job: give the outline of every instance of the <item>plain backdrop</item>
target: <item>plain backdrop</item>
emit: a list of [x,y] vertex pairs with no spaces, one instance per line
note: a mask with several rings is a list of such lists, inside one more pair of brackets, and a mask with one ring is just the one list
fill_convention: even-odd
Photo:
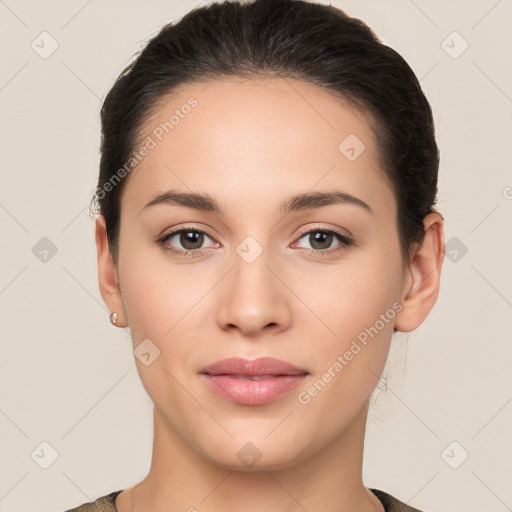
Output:
[[[165,23],[176,20],[199,3],[191,0],[156,1],[84,0],[54,1],[0,0],[0,219],[1,253],[0,280],[0,512],[58,512],[140,481],[150,468],[152,437],[152,405],[139,380],[127,332],[111,326],[98,289],[93,224],[88,208],[98,173],[101,100],[137,50]],[[439,208],[446,220],[446,256],[438,302],[424,324],[411,334],[396,334],[382,384],[376,389],[368,423],[364,463],[364,484],[388,491],[413,506],[426,511],[504,511],[512,509],[512,336],[512,170],[512,65],[511,1],[337,0],[331,3],[364,20],[386,43],[398,51],[414,69],[434,110],[441,161],[439,180]]]

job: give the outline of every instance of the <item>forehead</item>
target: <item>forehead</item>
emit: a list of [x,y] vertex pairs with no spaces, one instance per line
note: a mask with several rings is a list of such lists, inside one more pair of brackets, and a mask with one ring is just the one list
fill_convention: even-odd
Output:
[[160,100],[154,112],[145,121],[139,137],[139,147],[145,143],[152,147],[132,172],[123,200],[139,203],[168,188],[190,191],[205,191],[228,200],[228,190],[238,197],[260,199],[263,192],[269,200],[278,192],[301,192],[314,189],[317,185],[324,189],[339,188],[340,183],[353,191],[367,187],[366,198],[381,195],[387,185],[379,165],[379,155],[369,115],[352,106],[348,101],[335,97],[316,85],[292,79],[274,78],[270,79],[226,80],[186,84]]
[[249,149],[270,141],[274,144],[266,146],[275,153],[280,146],[285,150],[292,146],[296,154],[300,153],[300,142],[316,143],[319,147],[317,153],[328,147],[337,149],[338,142],[352,131],[358,134],[369,150],[373,150],[373,134],[369,126],[374,122],[368,112],[363,112],[339,95],[313,84],[288,78],[250,79],[234,79],[185,84],[175,89],[171,95],[164,96],[158,101],[152,114],[143,123],[142,138],[150,134],[160,142],[162,138],[173,139],[177,143],[181,134],[188,138],[190,131],[194,131],[196,136],[207,136],[202,142],[210,142],[204,149],[221,144],[223,150],[227,144],[233,152],[238,142]]

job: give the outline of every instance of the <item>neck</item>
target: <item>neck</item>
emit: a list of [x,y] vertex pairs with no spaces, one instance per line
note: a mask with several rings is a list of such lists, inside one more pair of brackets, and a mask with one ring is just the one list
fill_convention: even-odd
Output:
[[362,483],[363,444],[368,408],[367,403],[343,433],[319,450],[285,468],[261,468],[242,471],[237,468],[224,468],[200,455],[173,430],[158,410],[154,409],[154,436],[151,468],[146,478],[137,485],[133,496],[133,511],[150,510],[157,512],[180,510],[192,512],[203,510],[229,512],[243,510],[249,512],[295,512],[307,510],[321,510],[325,512],[365,512],[384,511],[382,504]]

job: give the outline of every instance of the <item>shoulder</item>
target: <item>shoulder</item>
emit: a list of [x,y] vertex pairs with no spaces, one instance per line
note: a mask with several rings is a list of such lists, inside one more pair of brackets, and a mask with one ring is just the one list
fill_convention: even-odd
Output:
[[114,504],[116,496],[123,490],[117,490],[106,495],[98,498],[92,502],[87,502],[80,505],[74,508],[62,512],[118,512]]
[[398,499],[383,491],[382,490],[370,488],[370,490],[382,503],[384,507],[386,512],[423,512],[418,509],[412,507],[398,500]]

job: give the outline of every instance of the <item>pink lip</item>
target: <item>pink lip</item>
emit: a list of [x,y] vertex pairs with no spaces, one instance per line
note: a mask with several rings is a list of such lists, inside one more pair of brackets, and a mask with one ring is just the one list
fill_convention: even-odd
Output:
[[[268,357],[250,360],[240,358],[231,358],[220,360],[213,364],[203,368],[198,372],[203,375],[212,391],[233,402],[246,405],[261,405],[272,401],[296,387],[306,378],[309,372],[284,361]],[[270,376],[259,380],[239,379],[236,377],[256,377],[258,376]]]

